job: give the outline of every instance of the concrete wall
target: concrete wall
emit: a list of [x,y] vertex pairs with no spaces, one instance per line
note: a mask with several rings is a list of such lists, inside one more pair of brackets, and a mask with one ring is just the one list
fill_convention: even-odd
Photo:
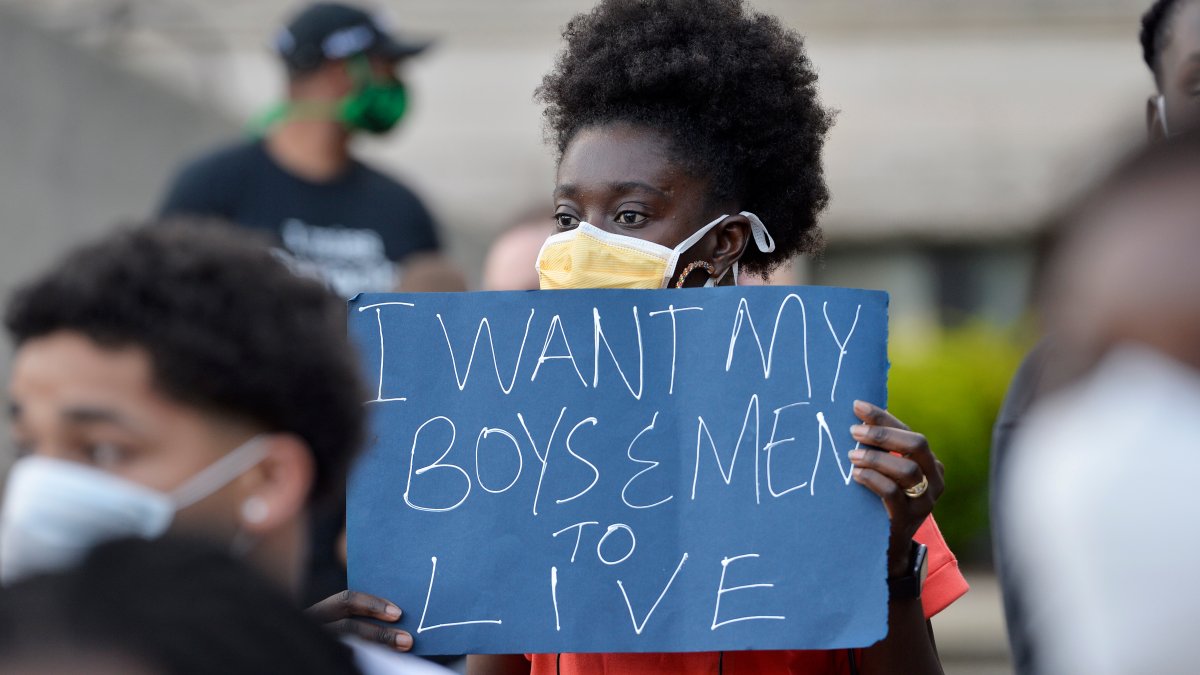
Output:
[[[236,126],[214,111],[205,109],[28,24],[25,20],[0,6],[0,296],[6,301],[14,286],[29,278],[72,244],[99,234],[120,220],[143,217],[153,211],[159,193],[180,158],[233,133]],[[0,381],[6,382],[10,350],[6,337],[0,351]],[[0,438],[7,438],[4,420],[0,422]]]

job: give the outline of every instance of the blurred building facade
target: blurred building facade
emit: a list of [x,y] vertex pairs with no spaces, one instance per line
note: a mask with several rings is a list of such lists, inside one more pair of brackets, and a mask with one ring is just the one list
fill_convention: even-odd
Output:
[[[1142,103],[1153,87],[1137,44],[1138,17],[1150,0],[808,0],[761,0],[751,3],[806,35],[826,105],[839,111],[826,155],[833,201],[823,221],[829,246],[821,258],[800,264],[798,279],[810,282],[884,288],[892,292],[894,327],[902,333],[978,315],[1000,324],[1014,322],[1026,308],[1034,236],[1047,214],[1142,136]],[[173,165],[216,138],[235,136],[240,125],[280,95],[282,77],[267,47],[278,24],[299,3],[289,0],[0,0],[5,72],[0,89],[0,175],[40,179],[10,182],[2,208],[5,249],[48,252],[70,241],[80,229],[150,213]],[[445,227],[451,254],[467,270],[478,270],[488,242],[514,218],[543,203],[549,218],[554,156],[542,139],[540,112],[531,95],[559,48],[561,26],[592,0],[387,0],[380,5],[400,29],[438,38],[437,48],[410,67],[413,110],[398,134],[363,144],[364,152],[422,192]],[[13,252],[23,264],[0,272],[0,291],[43,255]],[[111,159],[97,165],[78,159],[90,154]],[[62,159],[58,170],[48,164],[47,149]]]

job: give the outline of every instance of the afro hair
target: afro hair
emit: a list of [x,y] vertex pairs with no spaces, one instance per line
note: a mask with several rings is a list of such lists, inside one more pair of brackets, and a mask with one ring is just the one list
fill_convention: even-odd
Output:
[[749,270],[765,273],[798,254],[818,251],[822,239],[816,220],[829,201],[820,154],[833,117],[818,101],[817,78],[800,36],[782,26],[777,18],[749,11],[741,0],[603,0],[597,7],[570,20],[564,31],[565,49],[535,95],[544,104],[548,135],[561,156],[578,130],[617,122],[649,127],[670,137],[675,159],[693,174],[709,180],[713,202],[731,201],[758,215],[772,232],[777,246],[771,254],[749,247],[740,262]]

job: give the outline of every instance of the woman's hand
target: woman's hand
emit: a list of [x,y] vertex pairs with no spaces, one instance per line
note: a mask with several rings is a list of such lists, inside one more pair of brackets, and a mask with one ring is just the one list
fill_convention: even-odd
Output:
[[[854,401],[854,412],[864,423],[851,427],[852,438],[868,447],[852,450],[849,455],[854,467],[853,478],[879,496],[887,509],[891,525],[888,561],[889,575],[895,578],[907,575],[912,537],[931,512],[935,503],[944,490],[944,467],[931,450],[924,436],[911,430],[903,423],[885,410],[863,401]],[[923,481],[927,481],[927,486],[919,496],[909,496],[918,491]]]
[[367,617],[388,622],[398,621],[402,613],[399,607],[381,598],[363,593],[347,590],[331,596],[307,609],[305,613],[311,618],[336,633],[353,635],[365,640],[382,644],[401,652],[410,650],[413,643],[412,636],[407,632],[369,622],[355,617]]

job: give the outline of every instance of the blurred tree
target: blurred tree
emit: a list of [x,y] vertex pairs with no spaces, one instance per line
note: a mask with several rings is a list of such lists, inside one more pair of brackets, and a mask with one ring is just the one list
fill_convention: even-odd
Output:
[[992,428],[1010,380],[1031,342],[1021,331],[1003,330],[977,322],[942,331],[932,342],[893,342],[890,349],[892,361],[889,379],[889,409],[904,422],[927,436],[931,447],[945,466],[947,487],[933,512],[950,547],[966,563],[987,562],[990,558],[988,495],[989,454]]

